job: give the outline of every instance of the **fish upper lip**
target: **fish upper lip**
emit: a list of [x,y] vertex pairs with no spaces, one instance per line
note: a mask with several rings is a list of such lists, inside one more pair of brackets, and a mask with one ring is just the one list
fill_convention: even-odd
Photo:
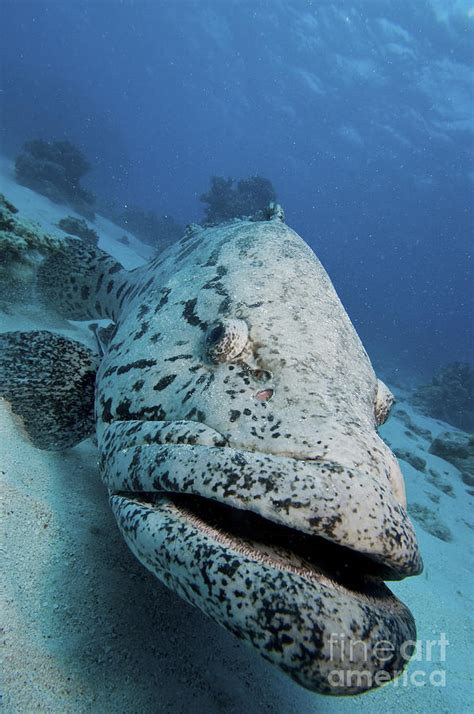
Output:
[[[422,572],[422,565],[416,542],[407,513],[393,498],[387,510],[394,521],[385,526],[386,539],[390,537],[396,556],[389,551],[372,552],[351,542],[349,537],[331,531],[331,514],[338,529],[337,519],[345,518],[350,528],[357,519],[353,514],[348,516],[347,494],[343,490],[350,487],[357,491],[360,502],[365,500],[355,477],[337,463],[318,458],[303,458],[234,448],[220,435],[220,443],[207,444],[168,440],[161,443],[147,437],[140,438],[139,429],[149,424],[145,422],[137,427],[138,431],[130,443],[110,453],[105,449],[101,456],[103,478],[112,494],[126,494],[130,498],[140,498],[140,494],[161,493],[200,496],[239,510],[256,513],[269,522],[303,533],[323,538],[378,562],[385,579],[399,579]],[[286,478],[285,468],[295,472],[289,475],[302,487],[300,502],[285,495],[288,478],[278,482],[278,467]],[[260,489],[261,469],[269,469],[269,462],[274,470],[270,474],[276,483],[264,483]],[[317,478],[326,468],[330,474],[325,476],[326,486],[318,490],[312,482],[313,476]],[[183,462],[190,470],[180,480],[172,477],[177,463],[186,472]],[[305,474],[305,466],[321,466],[314,474]],[[218,469],[229,472],[227,484]],[[185,461],[178,461],[184,450],[189,451]],[[403,536],[406,540],[408,554],[404,553]],[[211,474],[206,478],[198,475],[206,471]],[[159,429],[159,424],[153,421],[152,428]],[[207,426],[196,422],[196,428]],[[211,479],[222,480],[216,485]],[[226,454],[226,460],[222,462],[222,454]],[[308,520],[316,525],[308,527]],[[388,498],[392,495],[386,490],[385,494]],[[324,501],[329,504],[325,512]],[[323,518],[318,515],[322,507]],[[340,484],[346,478],[346,486]]]

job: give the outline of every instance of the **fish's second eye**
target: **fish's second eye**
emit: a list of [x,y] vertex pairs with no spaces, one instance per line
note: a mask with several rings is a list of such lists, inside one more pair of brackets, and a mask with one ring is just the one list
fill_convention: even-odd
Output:
[[237,319],[224,319],[212,325],[211,325],[206,334],[205,339],[206,352],[210,360],[215,363],[220,363],[231,360],[238,356],[244,349],[248,340],[248,329],[247,325],[243,320]]

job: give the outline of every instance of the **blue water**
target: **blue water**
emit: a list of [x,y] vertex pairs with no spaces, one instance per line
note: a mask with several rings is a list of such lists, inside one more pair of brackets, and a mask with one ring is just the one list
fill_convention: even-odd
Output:
[[393,361],[401,371],[430,376],[445,361],[473,359],[473,335],[470,320],[474,299],[472,287],[473,170],[472,37],[474,18],[469,1],[259,2],[213,0],[157,2],[2,0],[2,151],[14,157],[25,140],[35,137],[50,139],[69,138],[88,156],[94,168],[85,181],[93,191],[120,204],[134,203],[172,216],[184,223],[202,218],[199,195],[207,189],[210,175],[244,177],[258,173],[272,179],[289,223],[311,244],[326,267],[375,362]]

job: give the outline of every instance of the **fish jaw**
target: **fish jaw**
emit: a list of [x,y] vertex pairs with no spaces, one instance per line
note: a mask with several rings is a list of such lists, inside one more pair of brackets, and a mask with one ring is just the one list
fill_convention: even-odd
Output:
[[323,571],[312,572],[292,562],[270,558],[259,544],[236,541],[206,523],[169,495],[158,495],[153,503],[121,495],[111,495],[111,505],[121,532],[134,555],[163,583],[243,641],[305,688],[328,695],[352,695],[361,693],[386,683],[401,673],[412,653],[417,630],[411,613],[388,589],[379,578],[362,576],[346,582],[344,576],[333,579]]
[[383,579],[398,579],[420,572],[422,565],[411,523],[399,501],[375,479],[367,498],[367,481],[357,483],[357,474],[335,463],[304,460],[233,449],[216,430],[196,422],[149,422],[131,421],[108,424],[99,442],[101,474],[110,491],[112,508],[123,537],[136,557],[167,586],[248,644],[305,688],[326,694],[344,695],[361,693],[393,679],[404,670],[416,632],[412,615],[384,584]]

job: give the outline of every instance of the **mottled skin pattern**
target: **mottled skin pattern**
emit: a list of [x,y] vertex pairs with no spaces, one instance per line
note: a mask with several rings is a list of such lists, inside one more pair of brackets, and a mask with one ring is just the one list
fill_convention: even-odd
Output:
[[[88,349],[61,336],[47,331],[38,331],[33,333],[12,333],[0,334],[0,396],[9,401],[13,412],[19,415],[31,441],[36,447],[51,450],[62,450],[76,444],[83,439],[84,435],[94,430],[95,422],[92,406],[98,360]],[[67,403],[67,410],[61,407]]]
[[[376,426],[386,420],[393,396],[375,376],[368,357],[321,264],[301,238],[277,219],[265,222],[237,221],[207,229],[192,227],[180,241],[147,266],[128,273],[108,257],[70,240],[68,254],[45,261],[38,284],[46,299],[74,319],[111,318],[117,326],[98,370],[95,405],[101,470],[120,529],[133,552],[162,581],[255,648],[307,688],[328,693],[348,695],[377,685],[373,681],[333,687],[329,678],[332,670],[386,671],[388,680],[404,667],[400,644],[416,635],[411,613],[389,593],[379,577],[400,578],[421,572],[421,562],[412,526],[406,514],[403,480],[395,457],[377,434]],[[206,517],[209,501],[231,506],[236,514],[252,512],[289,534],[289,543],[278,550],[255,533],[250,540],[237,538],[230,523],[228,534]],[[351,551],[369,556],[358,576],[352,567],[350,582],[316,563],[326,541],[336,544],[335,560]],[[332,633],[367,644],[367,656],[350,661],[329,644]],[[291,547],[291,531],[314,538],[314,554],[295,554]],[[382,639],[393,644],[393,656],[381,664],[373,650]],[[172,494],[191,494],[203,507],[176,496]],[[368,572],[375,561],[378,573]]]
[[[309,568],[300,572],[283,561],[279,566],[269,560],[260,562],[233,543],[221,537],[220,532],[196,527],[165,497],[159,500],[160,511],[151,510],[148,504],[135,503],[120,496],[112,496],[111,503],[121,530],[135,555],[170,588],[242,639],[246,640],[267,659],[277,665],[303,686],[325,694],[355,694],[370,688],[367,673],[383,670],[387,673],[386,682],[403,669],[407,661],[400,655],[400,646],[414,635],[412,618],[408,610],[394,598],[382,582],[360,582],[361,592],[357,592],[352,582],[350,602],[344,587],[323,573],[315,575]],[[353,685],[331,687],[331,673],[349,669],[354,673]],[[377,648],[387,642],[393,645],[393,657],[382,663],[377,655]],[[353,658],[348,662],[348,642],[365,643],[355,646]],[[337,634],[331,646],[331,637]]]

